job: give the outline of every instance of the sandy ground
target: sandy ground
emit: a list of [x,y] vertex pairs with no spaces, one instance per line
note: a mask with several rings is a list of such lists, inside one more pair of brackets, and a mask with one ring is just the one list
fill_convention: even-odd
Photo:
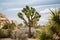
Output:
[[[13,40],[10,38],[3,38],[5,39],[0,39],[1,40]],[[28,38],[28,40],[34,40],[36,39]]]

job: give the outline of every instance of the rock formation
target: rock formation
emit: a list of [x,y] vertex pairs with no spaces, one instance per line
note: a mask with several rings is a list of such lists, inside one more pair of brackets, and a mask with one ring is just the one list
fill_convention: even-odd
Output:
[[7,17],[5,17],[7,16],[1,13],[0,14],[0,30],[4,25],[5,23],[9,21]]

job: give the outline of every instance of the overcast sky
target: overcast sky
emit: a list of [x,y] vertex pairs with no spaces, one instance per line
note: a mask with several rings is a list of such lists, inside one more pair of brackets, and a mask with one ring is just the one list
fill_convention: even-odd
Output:
[[31,7],[32,7],[36,8],[36,12],[37,10],[41,15],[40,21],[37,23],[42,24],[46,24],[47,22],[47,18],[49,17],[50,11],[47,9],[51,8],[55,8],[53,9],[58,8],[60,8],[60,0],[0,0],[0,13],[5,13],[3,14],[8,15],[6,16],[10,19],[15,19],[16,20],[20,23],[22,23],[22,21],[18,18],[17,13],[23,9],[21,8],[23,8],[27,5]]

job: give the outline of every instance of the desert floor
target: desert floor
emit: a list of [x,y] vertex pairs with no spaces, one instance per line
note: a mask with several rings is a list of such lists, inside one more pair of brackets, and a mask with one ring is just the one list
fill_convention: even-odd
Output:
[[[10,38],[2,38],[4,39],[0,39],[1,40],[14,40]],[[28,38],[28,40],[35,40],[37,39]]]

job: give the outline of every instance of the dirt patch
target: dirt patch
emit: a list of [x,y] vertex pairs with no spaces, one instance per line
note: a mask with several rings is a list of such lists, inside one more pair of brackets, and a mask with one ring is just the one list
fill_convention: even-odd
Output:
[[37,39],[28,38],[28,40],[35,40]]
[[13,40],[10,38],[3,38],[1,39],[0,40]]

